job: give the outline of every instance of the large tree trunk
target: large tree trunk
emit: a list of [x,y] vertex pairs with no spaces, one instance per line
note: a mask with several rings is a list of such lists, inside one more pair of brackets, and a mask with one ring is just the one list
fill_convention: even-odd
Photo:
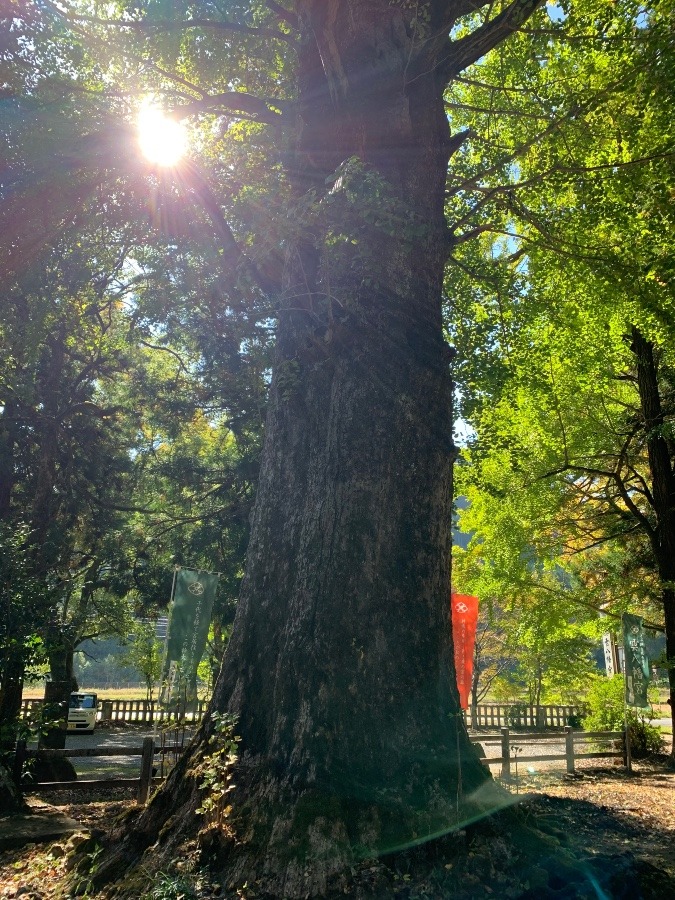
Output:
[[[361,857],[390,852],[455,828],[467,811],[488,804],[489,778],[469,743],[456,692],[449,613],[451,527],[452,389],[441,315],[442,281],[448,246],[442,203],[452,143],[442,100],[444,83],[438,65],[447,48],[449,3],[436,3],[424,35],[413,28],[408,4],[305,0],[295,5],[301,16],[298,132],[287,174],[301,203],[292,214],[301,237],[288,249],[264,452],[245,578],[232,636],[215,691],[213,708],[236,714],[241,744],[223,865],[233,886],[248,881],[276,896],[304,896],[324,891],[328,881]],[[196,777],[189,776],[211,727],[206,725],[164,789],[98,870],[102,881],[154,841],[170,815],[161,840],[177,841],[197,802]]]

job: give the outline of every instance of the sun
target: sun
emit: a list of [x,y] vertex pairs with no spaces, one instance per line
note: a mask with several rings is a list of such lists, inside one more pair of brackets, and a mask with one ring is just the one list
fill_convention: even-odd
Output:
[[151,162],[157,165],[167,167],[175,166],[186,152],[187,146],[187,132],[182,124],[166,115],[162,110],[150,105],[144,105],[139,112],[137,123],[139,145],[144,156]]

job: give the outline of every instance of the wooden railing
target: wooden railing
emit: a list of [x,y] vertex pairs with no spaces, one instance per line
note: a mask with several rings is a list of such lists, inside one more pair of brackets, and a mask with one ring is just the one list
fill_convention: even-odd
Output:
[[583,705],[549,705],[531,706],[519,703],[512,704],[480,704],[465,711],[466,726],[476,729],[485,728],[561,728],[572,725],[578,725],[585,712]]
[[[40,750],[28,749],[25,741],[17,741],[13,767],[14,781],[23,793],[69,790],[87,791],[121,786],[136,787],[138,804],[143,804],[147,801],[151,784],[158,783],[163,779],[153,777],[154,762],[156,754],[173,754],[177,757],[184,749],[179,745],[167,745],[156,747],[152,738],[146,737],[141,747],[107,747],[58,750]],[[567,725],[562,734],[513,733],[505,727],[499,736],[489,737],[471,742],[484,752],[486,747],[499,746],[500,756],[484,755],[482,761],[488,766],[500,765],[502,780],[509,782],[518,772],[518,764],[524,766],[536,762],[565,761],[567,774],[574,775],[576,760],[621,757],[630,770],[630,747],[626,745],[624,732],[591,732],[575,731]],[[133,778],[81,779],[59,782],[46,782],[26,781],[23,777],[27,762],[32,759],[99,757],[120,757],[141,756],[140,775]],[[521,755],[525,745],[538,746],[544,751],[557,749],[550,744],[560,744],[564,739],[564,752],[549,752]],[[597,750],[599,744],[613,745],[611,750]]]
[[[562,728],[569,725],[577,725],[585,711],[582,705],[543,705],[538,707],[521,704],[494,704],[478,704],[464,712],[467,727],[476,729],[521,728],[543,729],[548,728]],[[175,716],[160,708],[156,701],[114,699],[116,700],[99,699],[98,723],[122,723],[142,725],[160,723]],[[42,704],[42,700],[31,699],[22,701],[22,717],[27,718],[35,717]],[[188,713],[188,719],[201,720],[208,706],[208,701],[199,700],[193,712]]]
[[[68,790],[88,790],[124,786],[137,788],[137,802],[143,805],[147,800],[151,783],[163,780],[153,777],[154,759],[156,754],[180,754],[184,749],[178,745],[168,745],[156,747],[152,738],[144,738],[142,747],[106,747],[73,749],[37,750],[28,748],[25,741],[17,741],[13,766],[14,781],[22,792],[27,793]],[[96,757],[141,756],[140,775],[133,778],[118,777],[103,779],[81,779],[58,782],[45,782],[27,781],[23,778],[27,762],[38,758],[42,759]]]
[[[100,699],[97,721],[101,723],[117,724],[122,723],[142,725],[160,723],[175,718],[175,714],[160,707],[156,701],[140,700],[128,700],[118,699],[112,700]],[[44,701],[37,699],[26,699],[22,701],[21,713],[22,717],[27,719],[36,717]],[[186,713],[186,718],[198,721],[202,719],[208,705],[208,701],[199,700],[193,709]]]
[[[564,735],[552,733],[544,734],[522,733],[513,733],[507,728],[502,728],[500,736],[490,737],[471,741],[474,745],[484,750],[488,747],[498,745],[500,749],[500,756],[485,755],[481,760],[488,766],[501,765],[501,778],[508,779],[512,773],[511,769],[519,764],[526,765],[534,762],[565,761],[567,774],[575,774],[575,760],[621,757],[626,765],[630,766],[630,748],[626,746],[624,731],[614,732],[601,731],[597,732],[576,731],[568,726],[564,728]],[[547,752],[530,755],[521,754],[525,745],[539,745],[544,752],[551,743],[560,744],[564,736],[565,753]],[[612,745],[612,749],[600,750],[596,747],[602,744]],[[620,749],[616,749],[616,743],[620,743]]]

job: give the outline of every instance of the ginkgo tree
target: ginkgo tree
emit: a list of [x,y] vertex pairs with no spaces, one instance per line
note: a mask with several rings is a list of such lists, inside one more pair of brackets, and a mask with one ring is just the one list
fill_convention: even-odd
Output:
[[[511,105],[512,115],[501,118],[500,146],[489,151],[496,163],[493,187],[483,191],[478,218],[466,220],[480,240],[458,254],[458,270],[477,276],[470,290],[451,272],[457,298],[450,326],[461,352],[456,373],[463,389],[463,410],[477,430],[470,475],[493,515],[499,502],[533,553],[544,559],[555,557],[584,592],[577,601],[604,610],[634,608],[666,631],[667,658],[675,654],[675,609],[672,595],[675,485],[672,428],[673,341],[672,244],[665,236],[672,233],[673,139],[670,114],[675,83],[671,57],[665,52],[672,4],[571,5],[556,33],[575,20],[579,38],[559,52],[544,41],[537,67],[531,69],[532,91],[527,97],[501,88],[519,65],[516,42],[483,66],[480,77],[460,86],[452,101],[469,117],[471,106],[489,123],[497,98]],[[539,116],[549,116],[550,132],[537,140]],[[575,111],[571,116],[558,117],[562,109]]]

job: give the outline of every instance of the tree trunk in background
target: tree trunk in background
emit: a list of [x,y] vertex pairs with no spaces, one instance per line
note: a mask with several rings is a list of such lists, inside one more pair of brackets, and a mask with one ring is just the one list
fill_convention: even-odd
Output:
[[29,809],[22,796],[13,779],[12,773],[0,762],[0,806],[3,816],[8,816],[14,814],[23,814],[28,813]]
[[45,692],[43,718],[44,737],[41,742],[43,746],[52,749],[64,749],[66,744],[68,711],[71,692],[77,690],[78,686],[73,671],[74,648],[62,640],[59,634],[52,638],[58,642],[51,645],[49,652],[50,680],[45,683]]
[[[662,430],[665,421],[660,392],[658,370],[653,343],[645,339],[637,328],[633,326],[631,348],[636,358],[638,388],[645,431],[651,478],[652,505],[656,518],[656,527],[650,537],[661,583],[664,611],[666,642],[666,664],[669,681],[669,693],[671,700],[671,719],[675,736],[675,612],[675,482],[674,463],[666,437]],[[672,752],[675,757],[675,737]]]
[[17,428],[15,416],[15,403],[10,399],[6,399],[3,408],[0,412],[0,521],[7,519],[10,513],[12,492],[14,485],[14,458]]
[[474,647],[474,654],[472,674],[471,687],[470,717],[472,730],[478,729],[478,714],[477,710],[478,702],[478,698],[481,670],[481,658],[479,650],[479,642],[477,638]]
[[[305,236],[288,248],[264,451],[245,578],[231,637],[214,695],[213,709],[236,714],[241,741],[228,822],[234,839],[219,850],[231,886],[248,882],[274,896],[306,896],[318,893],[360,858],[387,853],[454,829],[466,813],[491,808],[495,791],[469,742],[456,690],[449,611],[452,485],[452,387],[441,317],[442,281],[448,250],[443,204],[451,142],[438,63],[447,57],[450,3],[431,3],[432,17],[423,37],[412,27],[408,4],[297,0],[302,25],[298,66],[299,106],[297,138],[288,160],[288,176],[298,199],[316,190],[316,199],[288,213]],[[147,811],[101,863],[96,880],[104,882],[155,841],[169,816],[174,824],[161,835],[168,854],[190,831],[199,794],[189,773],[212,726],[208,723]]]
[[21,708],[24,674],[23,655],[10,649],[4,651],[6,656],[2,666],[2,675],[0,687],[0,749],[13,748],[16,738],[17,729]]
[[69,704],[70,682],[50,680],[45,683],[45,692],[42,722],[42,732],[39,746],[50,749],[65,749],[67,733],[67,723]]

